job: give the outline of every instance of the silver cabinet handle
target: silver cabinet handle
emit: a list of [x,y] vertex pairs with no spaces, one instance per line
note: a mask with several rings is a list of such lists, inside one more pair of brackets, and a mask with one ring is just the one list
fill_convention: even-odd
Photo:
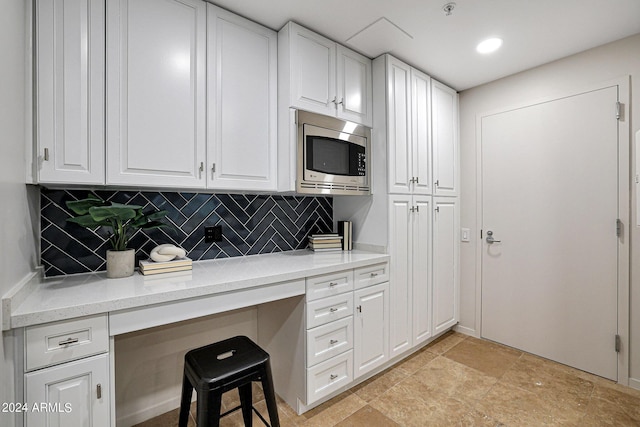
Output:
[[498,243],[502,242],[499,240],[495,240],[493,237],[493,232],[489,230],[487,233],[486,242],[489,244]]
[[202,178],[202,173],[204,170],[204,163],[202,162],[200,163],[199,172],[199,178]]
[[334,380],[339,377],[337,376],[339,375],[332,374],[330,376],[330,380]]
[[370,273],[370,275],[372,278],[377,276],[379,274],[375,272],[371,272],[373,273]]
[[97,399],[101,399],[102,397],[102,388],[101,384],[97,384],[96,389],[97,395]]
[[362,306],[360,305],[355,309],[360,313],[362,312]]
[[330,312],[332,313],[338,311],[338,308],[336,308],[332,307],[331,309],[330,307]]
[[67,339],[59,342],[59,346],[66,346],[72,344],[78,343],[80,339],[76,338],[69,338]]
[[44,148],[44,161],[49,161],[49,150],[48,148]]
[[333,345],[338,343],[340,341],[332,339],[331,341],[330,339],[330,345]]
[[329,285],[329,287],[333,287],[338,285],[338,283],[336,282],[330,282]]

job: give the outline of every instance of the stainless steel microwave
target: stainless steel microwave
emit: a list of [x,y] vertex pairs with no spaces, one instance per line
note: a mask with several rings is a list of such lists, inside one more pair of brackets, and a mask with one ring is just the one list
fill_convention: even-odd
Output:
[[370,151],[371,129],[365,126],[323,115],[298,110],[296,114],[297,132],[297,172],[296,189],[297,193],[314,194],[361,195],[371,194],[370,187]]

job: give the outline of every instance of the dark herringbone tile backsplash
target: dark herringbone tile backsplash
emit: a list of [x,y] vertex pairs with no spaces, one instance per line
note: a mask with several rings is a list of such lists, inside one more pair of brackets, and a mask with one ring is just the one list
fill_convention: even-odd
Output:
[[[159,209],[168,211],[167,220],[176,230],[152,230],[148,232],[138,231],[131,239],[130,246],[137,249],[136,259],[146,259],[152,248],[159,244],[170,243],[183,247],[192,260],[202,260],[300,249],[306,246],[308,234],[318,232],[331,232],[333,211],[331,197],[315,197],[264,195],[250,195],[131,191],[94,191],[95,194],[106,200],[145,206],[145,210]],[[71,214],[64,202],[85,198],[89,192],[85,190],[49,190],[43,188],[41,192],[41,259],[47,276],[52,276],[105,270],[105,253],[109,247],[106,230],[89,230],[65,221]],[[223,241],[216,243],[204,243],[204,226],[222,225]]]

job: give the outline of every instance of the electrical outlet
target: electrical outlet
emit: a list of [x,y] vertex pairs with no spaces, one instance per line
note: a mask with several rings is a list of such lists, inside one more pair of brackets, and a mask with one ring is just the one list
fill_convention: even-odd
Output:
[[206,226],[205,229],[205,243],[211,243],[218,242],[222,241],[222,229],[220,225],[216,225],[218,226]]

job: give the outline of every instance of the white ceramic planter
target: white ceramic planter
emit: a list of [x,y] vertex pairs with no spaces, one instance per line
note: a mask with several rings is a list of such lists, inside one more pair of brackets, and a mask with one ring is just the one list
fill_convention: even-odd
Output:
[[107,278],[117,278],[128,277],[133,275],[135,263],[135,249],[128,249],[124,251],[107,250],[106,258],[107,268]]

